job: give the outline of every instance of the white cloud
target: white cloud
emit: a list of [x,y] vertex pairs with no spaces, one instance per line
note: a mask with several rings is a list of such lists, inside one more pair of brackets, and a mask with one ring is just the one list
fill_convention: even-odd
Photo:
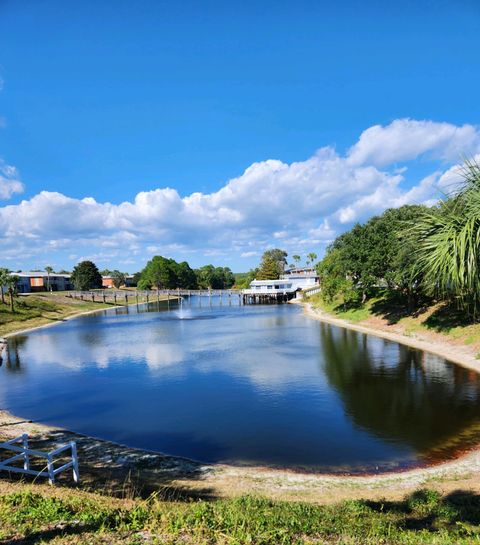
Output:
[[[12,166],[7,164],[2,160],[0,158],[0,199],[9,199],[13,194],[18,193],[22,193],[24,190],[24,184],[20,181],[19,174],[16,168]],[[0,123],[1,125],[2,118],[0,118]]]
[[[458,127],[450,124],[405,119],[396,121],[385,127],[375,126],[363,132],[358,141],[344,157],[330,147],[321,148],[309,159],[288,164],[276,159],[253,163],[241,176],[231,179],[218,191],[210,194],[194,193],[182,198],[174,188],[164,188],[139,193],[133,201],[117,204],[97,202],[94,198],[74,199],[60,193],[44,191],[21,203],[0,208],[0,249],[6,258],[17,255],[34,256],[44,252],[63,251],[65,256],[74,253],[109,261],[112,265],[126,259],[137,259],[143,264],[151,254],[158,253],[184,259],[186,255],[198,252],[198,259],[208,256],[228,260],[233,257],[254,258],[266,248],[280,245],[291,253],[298,253],[302,248],[319,251],[340,232],[356,221],[361,221],[390,207],[410,203],[432,203],[439,196],[438,189],[461,149],[467,153],[480,152],[479,132],[471,124]],[[396,163],[416,158],[423,154],[432,164],[431,173],[419,181],[407,180],[412,168]],[[7,167],[7,179],[18,181],[15,169]]]
[[351,165],[371,164],[379,167],[402,161],[414,159],[425,153],[429,153],[431,158],[452,161],[460,161],[463,155],[469,155],[477,151],[480,145],[480,136],[477,128],[468,124],[458,126],[448,123],[439,123],[431,121],[420,121],[409,119],[399,119],[386,126],[376,125],[369,128],[362,133],[358,142],[349,150],[348,160]]

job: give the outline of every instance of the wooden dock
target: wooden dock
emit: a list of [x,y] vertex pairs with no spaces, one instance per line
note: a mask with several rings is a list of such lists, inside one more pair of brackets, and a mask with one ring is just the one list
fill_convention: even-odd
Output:
[[275,304],[284,303],[296,297],[296,291],[280,290],[262,291],[260,292],[248,289],[243,290],[233,289],[224,290],[216,289],[210,289],[191,290],[187,289],[155,290],[126,290],[104,289],[105,290],[75,291],[69,292],[68,297],[86,301],[102,303],[112,303],[116,305],[126,305],[166,301],[167,303],[193,297],[206,298],[211,302],[215,299],[220,305],[225,304]]

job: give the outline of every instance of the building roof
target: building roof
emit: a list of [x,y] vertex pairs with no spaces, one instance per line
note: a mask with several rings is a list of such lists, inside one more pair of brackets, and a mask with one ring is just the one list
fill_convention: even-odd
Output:
[[70,274],[50,273],[50,275],[49,276],[47,272],[37,271],[33,271],[29,272],[11,272],[10,274],[13,276],[17,276],[21,278],[42,277],[48,277],[52,278],[57,277],[70,278],[71,276]]

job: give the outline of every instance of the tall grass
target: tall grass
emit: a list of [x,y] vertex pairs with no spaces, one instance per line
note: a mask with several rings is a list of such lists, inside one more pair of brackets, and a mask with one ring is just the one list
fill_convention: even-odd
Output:
[[[94,535],[103,535],[103,543],[135,543],[138,536],[162,543],[281,545],[311,543],[379,545],[398,543],[416,545],[434,544],[439,545],[480,543],[480,497],[467,493],[443,497],[435,491],[421,490],[399,502],[348,501],[330,506],[318,506],[302,503],[272,501],[252,496],[209,502],[201,501],[186,503],[162,502],[152,498],[147,501],[130,502],[128,508],[107,507],[101,502],[72,495],[64,498],[24,490],[20,492],[0,497],[0,539],[8,540],[13,536],[25,538],[25,543],[47,541],[55,536],[55,543],[69,542],[66,537],[79,533],[77,543],[95,543]],[[79,539],[84,534],[85,541]]]

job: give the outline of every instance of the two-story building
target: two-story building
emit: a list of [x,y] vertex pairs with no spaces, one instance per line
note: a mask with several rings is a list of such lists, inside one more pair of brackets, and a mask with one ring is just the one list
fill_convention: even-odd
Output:
[[41,271],[37,272],[28,272],[10,273],[14,276],[18,277],[17,286],[18,293],[25,293],[49,291],[65,291],[73,289],[73,286],[71,282],[71,275],[67,274],[53,273],[49,274]]

